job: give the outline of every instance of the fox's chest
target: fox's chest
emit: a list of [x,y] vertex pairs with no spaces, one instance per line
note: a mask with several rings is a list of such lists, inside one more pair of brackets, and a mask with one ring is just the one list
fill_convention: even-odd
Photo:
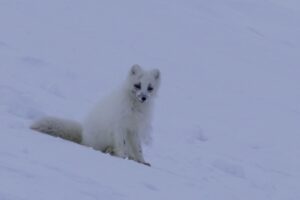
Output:
[[142,127],[144,126],[146,117],[143,113],[139,112],[137,112],[130,110],[131,111],[124,112],[120,120],[120,124],[122,124],[123,128],[129,130],[133,131],[137,131]]

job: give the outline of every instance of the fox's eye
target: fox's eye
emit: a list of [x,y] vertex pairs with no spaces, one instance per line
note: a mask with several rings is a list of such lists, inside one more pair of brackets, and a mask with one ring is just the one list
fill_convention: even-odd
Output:
[[134,88],[140,90],[141,88],[141,83],[136,83],[138,84],[134,84]]
[[153,91],[153,88],[150,84],[147,89],[150,93],[151,92]]

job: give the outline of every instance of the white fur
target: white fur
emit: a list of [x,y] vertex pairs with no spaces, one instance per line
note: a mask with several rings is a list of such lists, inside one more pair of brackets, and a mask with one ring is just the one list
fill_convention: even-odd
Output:
[[80,123],[70,120],[53,117],[44,117],[34,122],[30,127],[31,129],[51,135],[63,138],[77,143],[81,143],[82,139],[82,128],[80,124]]
[[[147,164],[144,159],[142,149],[142,143],[148,143],[151,139],[150,134],[153,103],[153,98],[155,97],[160,84],[160,72],[156,69],[148,71],[143,70],[139,65],[133,65],[130,70],[127,78],[121,88],[117,90],[97,104],[87,117],[83,124],[82,139],[81,143],[84,145],[89,146],[101,151],[110,153],[119,157],[132,159],[141,163]],[[70,125],[73,127],[77,125],[69,121],[66,123],[55,118],[42,119],[30,127],[41,132],[50,133],[43,130],[51,129],[55,124],[59,124],[59,127],[64,127],[68,129],[61,128],[57,129],[58,134],[53,130],[50,135],[56,135],[65,139],[71,136],[74,136],[74,132],[78,133],[78,129],[77,131],[70,132]]]

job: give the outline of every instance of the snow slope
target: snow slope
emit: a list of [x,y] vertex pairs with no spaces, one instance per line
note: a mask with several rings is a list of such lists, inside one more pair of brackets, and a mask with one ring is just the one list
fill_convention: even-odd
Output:
[[[0,9],[0,200],[38,200],[141,199],[270,200],[300,200],[300,194],[300,135],[300,26],[300,3],[295,0],[196,0],[112,1],[54,0],[50,1],[30,0],[0,0]],[[156,104],[156,109],[153,125],[153,144],[145,149],[145,158],[152,164],[151,168],[130,161],[112,157],[82,146],[31,131],[27,128],[33,120],[45,115],[51,115],[73,119],[82,120],[97,100],[122,83],[130,66],[135,63],[150,68],[161,68],[163,81]]]

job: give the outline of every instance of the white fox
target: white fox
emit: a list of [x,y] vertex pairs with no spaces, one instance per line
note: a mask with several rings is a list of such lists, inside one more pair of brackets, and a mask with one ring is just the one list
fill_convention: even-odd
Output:
[[160,72],[157,68],[149,71],[144,70],[138,65],[133,65],[123,86],[97,104],[87,117],[82,126],[79,122],[52,117],[45,117],[36,121],[31,125],[31,129],[48,134],[56,136],[84,145],[89,146],[106,153],[109,153],[118,157],[131,159],[149,166],[151,165],[144,160],[141,144],[149,142],[150,138],[151,121],[153,106],[153,99],[156,95],[160,84]]

